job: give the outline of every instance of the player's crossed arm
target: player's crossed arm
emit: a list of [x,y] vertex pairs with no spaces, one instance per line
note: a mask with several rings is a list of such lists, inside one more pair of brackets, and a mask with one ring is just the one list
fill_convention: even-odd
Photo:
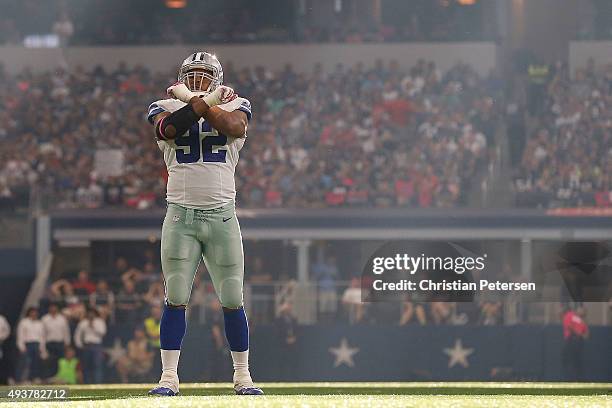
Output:
[[168,88],[168,94],[186,103],[184,107],[174,112],[160,112],[154,116],[154,130],[157,138],[161,140],[170,140],[185,133],[194,123],[198,122],[200,118],[204,118],[212,127],[224,135],[236,138],[246,137],[248,119],[246,113],[240,110],[229,112],[215,106],[233,101],[237,96],[231,88],[222,86],[203,98],[195,95],[182,83],[178,83]]
[[212,128],[217,129],[221,134],[236,138],[242,138],[246,137],[248,122],[246,113],[240,110],[235,110],[231,112],[226,111],[218,107],[210,108],[205,118],[210,124]]

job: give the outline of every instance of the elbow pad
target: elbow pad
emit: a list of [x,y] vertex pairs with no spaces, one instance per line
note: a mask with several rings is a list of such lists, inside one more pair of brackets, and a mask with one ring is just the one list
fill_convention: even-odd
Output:
[[[162,140],[173,139],[178,136],[182,135],[190,129],[192,125],[198,122],[200,118],[194,111],[192,105],[188,104],[187,105],[163,118],[157,123],[156,132],[157,137]],[[175,135],[172,137],[168,137],[166,133],[166,128],[169,126],[173,126],[175,130]]]

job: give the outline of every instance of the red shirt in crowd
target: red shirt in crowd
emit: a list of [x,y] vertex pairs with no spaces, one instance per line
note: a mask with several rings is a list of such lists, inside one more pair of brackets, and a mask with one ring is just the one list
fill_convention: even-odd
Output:
[[412,198],[414,194],[414,183],[411,179],[409,180],[397,180],[395,183],[395,191],[397,199],[399,204],[404,204],[409,202]]
[[397,100],[388,101],[384,103],[384,108],[388,113],[391,121],[400,126],[405,126],[408,124],[409,118],[410,113],[413,111],[412,104],[408,101],[404,99],[395,99]]
[[584,320],[573,310],[569,310],[564,314],[563,319],[563,330],[564,338],[567,339],[573,335],[576,335],[580,337],[585,337],[588,331],[588,327]]
[[436,188],[438,184],[438,178],[434,175],[429,176],[424,176],[419,185],[419,206],[422,208],[427,208],[431,206],[433,201],[433,196]]
[[373,106],[372,113],[372,118],[375,126],[384,121],[385,114],[389,116],[390,121],[399,126],[406,126],[408,123],[410,118],[410,114],[414,111],[413,104],[408,100],[400,98],[388,101],[383,101]]
[[77,280],[72,283],[72,286],[74,290],[83,290],[87,292],[87,294],[90,294],[96,291],[96,287],[95,283],[89,280]]

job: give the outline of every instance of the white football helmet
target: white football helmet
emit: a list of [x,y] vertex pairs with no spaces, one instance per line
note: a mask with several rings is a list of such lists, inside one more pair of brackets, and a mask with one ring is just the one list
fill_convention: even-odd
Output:
[[[215,55],[205,52],[196,52],[187,57],[183,62],[178,73],[178,81],[184,83],[191,91],[201,95],[210,93],[223,83],[223,70],[219,61]],[[207,89],[201,89],[204,78],[211,79]],[[197,89],[191,89],[189,84],[198,84]]]

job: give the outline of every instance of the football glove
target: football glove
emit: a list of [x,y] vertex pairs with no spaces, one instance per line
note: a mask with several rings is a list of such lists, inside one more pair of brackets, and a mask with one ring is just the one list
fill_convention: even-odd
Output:
[[[222,85],[206,96],[201,96],[206,103],[210,107],[230,102],[236,98],[237,96],[232,88]],[[167,88],[167,94],[172,97],[187,103],[195,96],[200,96],[193,92],[182,82],[178,82]]]
[[211,107],[217,105],[225,104],[230,102],[237,98],[237,95],[232,88],[222,85],[217,87],[214,91],[202,98]]
[[167,88],[167,93],[169,96],[187,103],[195,96],[198,96],[188,88],[184,83],[180,82],[176,82],[171,86]]

